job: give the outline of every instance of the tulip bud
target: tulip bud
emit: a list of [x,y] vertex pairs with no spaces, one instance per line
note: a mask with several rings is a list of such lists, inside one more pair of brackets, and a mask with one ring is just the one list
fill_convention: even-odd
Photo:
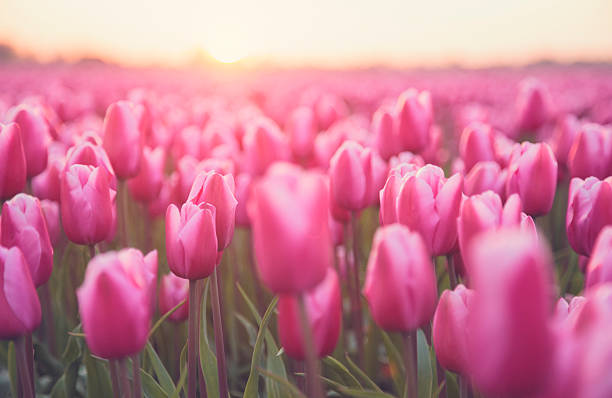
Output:
[[516,148],[511,158],[508,168],[508,175],[507,179],[506,192],[508,196],[514,193],[518,193],[521,199],[525,213],[534,216],[538,216],[548,213],[552,207],[557,183],[557,162],[549,145],[545,143],[532,144],[525,141],[521,146]]
[[488,190],[490,190],[498,194],[501,198],[505,198],[505,190],[507,171],[501,169],[498,163],[490,161],[482,161],[475,164],[470,171],[465,177],[464,182],[464,193],[469,196],[482,193]]
[[366,191],[366,178],[361,161],[361,153],[363,149],[360,145],[352,141],[346,141],[335,153],[330,162],[329,174],[330,176],[330,185],[332,196],[332,200],[336,202],[338,206],[353,211],[361,209]]
[[289,160],[290,156],[290,149],[287,137],[283,135],[279,128],[272,120],[262,117],[250,123],[243,138],[243,145],[245,156],[246,166],[250,174],[257,176],[263,175],[269,166],[275,162]]
[[587,291],[596,285],[608,282],[612,282],[612,226],[606,226],[600,232],[596,241],[587,266],[585,282],[585,288]]
[[376,232],[368,263],[363,293],[367,299],[374,321],[384,330],[405,332],[415,330],[431,320],[435,310],[437,295],[436,279],[432,262],[429,254],[420,235],[399,224],[382,227]]
[[39,174],[46,168],[48,155],[47,150],[47,142],[49,139],[49,126],[41,111],[35,107],[25,105],[21,105],[9,111],[9,120],[19,125],[27,167],[27,179]]
[[433,114],[431,96],[428,91],[419,92],[414,89],[409,89],[401,94],[398,99],[395,110],[396,116],[396,130],[402,145],[402,149],[416,153],[420,152],[426,148],[429,141],[429,133],[433,118]]
[[37,293],[29,271],[29,267],[21,251],[18,247],[7,248],[0,246],[0,320],[0,339],[12,339],[16,337],[32,333],[39,325],[41,321],[41,308]]
[[188,201],[198,204],[203,203],[208,203],[214,206],[216,211],[215,221],[216,229],[216,236],[218,240],[218,250],[220,251],[226,248],[231,242],[234,232],[237,201],[234,195],[235,187],[233,176],[230,174],[224,176],[214,171],[210,171],[201,173],[196,177],[188,197]]
[[106,152],[100,144],[99,138],[95,137],[88,137],[86,140],[70,148],[66,155],[66,161],[64,165],[63,171],[65,171],[75,164],[80,164],[88,166],[99,167],[107,174],[110,188],[116,190],[117,185],[115,172]]
[[[60,218],[59,203],[49,200],[41,200],[40,204],[46,223],[47,228],[49,235],[50,240],[53,246],[55,246],[59,240],[61,233]],[[1,242],[1,236],[0,239]]]
[[590,177],[585,180],[574,178],[570,181],[568,204],[566,219],[566,228],[568,240],[573,249],[578,253],[585,256],[590,256],[594,244],[597,237],[604,226],[612,224],[612,208],[609,203],[612,203],[612,176],[601,181],[594,177]]
[[156,261],[150,261],[138,250],[129,248],[116,252],[108,252],[95,256],[88,264],[83,284],[77,290],[79,311],[87,344],[92,354],[107,359],[116,359],[132,355],[142,350],[147,341],[152,316],[157,266]]
[[552,363],[553,347],[553,337],[550,325],[553,291],[552,263],[548,250],[518,229],[505,229],[484,234],[473,241],[468,249],[471,262],[471,278],[475,294],[469,321],[468,344],[470,348],[469,363],[470,373],[477,387],[486,395],[499,396],[531,396],[537,394],[547,383]]
[[31,182],[33,195],[41,199],[48,199],[54,201],[59,202],[60,198],[60,183],[61,173],[65,165],[65,146],[62,144],[57,144],[55,145],[50,145],[48,149],[49,154],[47,167],[43,172],[32,178]]
[[375,147],[382,158],[387,160],[398,153],[401,147],[400,138],[398,135],[394,125],[394,116],[392,111],[381,107],[374,114],[372,121],[372,130],[374,135]]
[[235,181],[236,186],[235,191],[237,203],[236,208],[236,225],[244,227],[250,227],[250,221],[247,212],[247,204],[252,180],[251,176],[246,173],[241,173],[236,176]]
[[552,107],[550,95],[545,86],[539,81],[533,78],[529,78],[524,80],[520,83],[519,92],[516,102],[517,116],[517,127],[518,131],[533,131],[538,129],[549,120],[552,115]]
[[168,319],[175,322],[183,322],[188,318],[189,310],[189,281],[173,274],[172,272],[163,276],[160,283],[159,298],[159,308],[161,314],[165,314],[168,312],[185,299],[185,303],[169,315]]
[[553,136],[553,145],[552,145],[556,158],[560,165],[567,166],[569,153],[577,134],[581,127],[580,121],[574,115],[566,115],[557,122]]
[[163,182],[164,177],[165,157],[164,149],[160,147],[153,149],[145,147],[143,151],[143,155],[139,173],[135,177],[128,180],[128,187],[133,198],[136,200],[147,203],[155,199],[159,195]]
[[53,251],[45,219],[38,199],[25,194],[19,194],[12,199],[4,203],[2,209],[1,244],[6,247],[18,246],[24,255],[30,270],[30,274],[36,287],[46,284],[51,274],[53,265]]
[[495,134],[491,126],[478,122],[474,122],[467,126],[462,132],[459,145],[459,149],[460,155],[464,162],[466,171],[471,170],[474,165],[481,161],[493,161],[496,159],[495,148]]
[[139,126],[140,120],[140,115],[135,105],[127,101],[119,101],[110,105],[106,112],[103,129],[104,133],[103,140],[103,145],[119,178],[126,179],[136,176],[139,172],[142,154],[141,138],[141,134]]
[[26,180],[26,160],[19,126],[14,123],[4,125],[0,123],[0,199],[4,199],[9,198],[20,192],[24,188]]
[[291,149],[293,154],[296,159],[304,160],[308,159],[312,156],[314,147],[314,142],[317,132],[317,123],[316,116],[312,108],[303,106],[294,110],[290,117],[287,128]]
[[328,220],[329,204],[328,200],[329,194],[324,176],[313,172],[307,172],[289,164],[279,163],[270,169],[266,176],[253,184],[247,208],[253,231],[253,242],[259,275],[264,284],[274,292],[296,294],[311,289],[324,279],[327,270],[332,264],[331,236]]
[[63,171],[61,179],[61,210],[62,224],[67,237],[76,244],[92,245],[105,240],[114,234],[113,208],[115,192],[109,188],[108,174],[100,167],[87,166],[76,164]]
[[473,291],[465,288],[461,283],[453,291],[449,290],[445,290],[441,296],[434,315],[432,334],[433,344],[435,348],[436,356],[443,367],[451,371],[461,374],[467,374],[468,369],[467,365],[468,357],[467,335],[468,317],[473,296]]
[[448,254],[455,245],[457,237],[457,227],[456,220],[459,213],[461,203],[463,186],[463,177],[457,173],[448,179],[445,178],[443,170],[436,166],[426,165],[413,174],[407,174],[397,196],[396,207],[398,221],[421,234],[429,251],[433,255]]
[[[332,268],[328,268],[325,279],[313,288],[304,293],[304,302],[313,338],[313,343],[317,357],[322,358],[332,353],[337,343],[340,333],[342,321],[342,311],[340,287],[337,274]],[[278,306],[278,331],[281,344],[287,354],[294,359],[303,360],[305,356],[305,352],[300,317],[298,298],[289,294],[280,295]]]
[[180,210],[173,203],[168,207],[166,215],[166,248],[168,263],[171,271],[181,278],[193,280],[206,278],[213,272],[217,263],[218,247],[217,235],[215,228],[215,208],[212,204],[206,203],[195,204],[191,202],[184,203]]
[[587,123],[581,126],[578,130],[569,151],[567,159],[571,177],[577,177],[585,179],[592,176],[601,179],[603,179],[610,175],[610,163],[612,160],[612,131],[608,128],[597,124]]
[[414,164],[408,163],[400,163],[392,168],[389,172],[385,185],[379,193],[380,197],[380,225],[388,225],[398,222],[397,215],[397,208],[396,204],[398,195],[403,182],[407,175],[413,175],[418,171],[420,167]]

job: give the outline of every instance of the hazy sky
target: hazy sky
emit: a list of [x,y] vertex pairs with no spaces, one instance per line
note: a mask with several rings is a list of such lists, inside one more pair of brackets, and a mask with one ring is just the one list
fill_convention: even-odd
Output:
[[451,62],[471,66],[505,63],[519,64],[543,58],[565,61],[586,60],[612,60],[612,0],[552,0],[508,1],[486,0],[421,1],[403,0],[255,0],[251,1],[215,0],[0,0],[0,41],[11,43],[21,52],[48,60],[60,55],[68,59],[88,55],[134,64],[158,63],[176,65],[192,58],[197,51],[206,51],[216,58],[229,61],[239,58],[264,59],[284,65],[356,66],[378,64],[403,65],[439,65]]

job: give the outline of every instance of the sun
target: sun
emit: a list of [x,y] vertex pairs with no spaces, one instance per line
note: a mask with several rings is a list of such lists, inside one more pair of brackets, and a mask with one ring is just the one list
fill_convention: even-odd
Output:
[[239,49],[226,46],[218,48],[214,47],[208,49],[210,56],[220,63],[228,64],[237,62],[245,58],[247,54]]

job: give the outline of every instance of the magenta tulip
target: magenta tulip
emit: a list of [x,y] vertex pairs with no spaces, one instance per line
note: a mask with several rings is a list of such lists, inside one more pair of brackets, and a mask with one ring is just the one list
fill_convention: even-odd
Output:
[[363,205],[366,192],[366,179],[361,160],[361,155],[363,151],[363,147],[357,143],[352,141],[346,141],[342,145],[335,153],[330,162],[330,166],[329,170],[332,199],[339,207],[353,211],[360,210]]
[[[50,200],[41,200],[40,205],[46,222],[47,230],[48,231],[50,240],[53,246],[57,244],[60,238],[61,233],[60,216],[60,208],[58,203]],[[0,239],[1,242],[1,236]]]
[[517,127],[518,131],[533,131],[539,128],[549,120],[553,114],[550,94],[546,88],[539,80],[533,78],[529,78],[524,80],[520,83],[519,92],[516,102],[517,120]]
[[380,198],[380,225],[388,225],[398,222],[397,213],[397,197],[404,181],[405,177],[409,175],[413,175],[418,171],[420,167],[414,164],[408,163],[399,163],[390,170],[384,186],[379,192]]
[[387,160],[396,155],[401,147],[400,138],[396,129],[395,128],[393,110],[381,107],[374,113],[372,121],[372,130],[374,135],[375,147],[382,158]]
[[430,93],[426,91],[419,92],[414,89],[410,89],[403,92],[399,97],[395,109],[396,123],[395,127],[400,140],[402,149],[416,153],[423,151],[427,146],[429,142],[429,135],[433,117],[432,102]]
[[578,130],[569,151],[567,159],[569,169],[571,177],[577,177],[585,179],[592,176],[600,179],[604,179],[611,174],[612,150],[612,130],[608,127],[590,123],[584,123]]
[[61,173],[65,166],[66,147],[62,144],[57,143],[56,145],[50,145],[48,149],[49,155],[46,169],[43,172],[32,178],[31,182],[33,195],[38,197],[40,199],[48,199],[54,201],[59,202],[60,198],[60,187]]
[[165,314],[168,312],[185,299],[185,303],[169,315],[168,319],[175,322],[183,322],[188,318],[189,310],[189,280],[179,277],[172,273],[170,273],[163,276],[160,281],[159,300],[159,308],[161,314]]
[[315,114],[311,107],[302,106],[294,110],[291,115],[288,124],[287,129],[290,145],[294,158],[300,161],[306,161],[312,157],[314,148],[314,142],[317,132],[317,122]]
[[567,166],[568,162],[569,153],[577,134],[581,127],[580,121],[573,115],[566,115],[558,120],[553,135],[552,147],[556,158],[560,165]]
[[250,175],[246,173],[241,173],[236,176],[235,181],[235,194],[237,202],[235,215],[236,221],[236,225],[244,227],[250,227],[250,221],[248,217],[247,209],[247,205],[251,187],[252,179]]
[[466,171],[471,170],[474,165],[481,161],[492,161],[496,160],[495,143],[495,134],[491,126],[482,123],[474,122],[467,126],[462,132],[459,145],[459,153],[464,162]]
[[164,178],[165,156],[164,149],[160,147],[153,149],[146,147],[143,150],[140,170],[136,176],[128,180],[128,188],[133,198],[141,202],[147,203],[155,199],[160,193]]
[[612,226],[606,226],[600,232],[594,246],[586,269],[585,288],[587,291],[596,285],[608,282],[612,282]]
[[288,139],[280,130],[272,120],[263,117],[252,121],[248,126],[245,134],[243,138],[243,144],[247,169],[252,175],[257,176],[263,175],[271,164],[278,161],[285,161],[290,159],[290,148]]
[[0,123],[0,199],[4,199],[9,198],[20,192],[25,186],[27,171],[27,165],[19,126],[14,123],[4,125]]
[[118,177],[122,179],[127,179],[135,176],[139,173],[142,155],[142,151],[141,132],[139,127],[140,119],[140,115],[135,105],[127,101],[119,101],[110,105],[106,112],[103,129],[104,133],[103,138],[103,146]]
[[40,109],[27,105],[21,105],[9,111],[9,118],[13,123],[19,124],[27,168],[27,177],[30,178],[39,174],[46,168],[48,156],[47,147],[50,132],[48,123]]
[[505,189],[507,173],[506,169],[501,169],[498,163],[491,161],[481,161],[474,165],[464,179],[464,193],[469,196],[482,193],[488,190],[490,190],[498,194],[501,198],[505,198]]

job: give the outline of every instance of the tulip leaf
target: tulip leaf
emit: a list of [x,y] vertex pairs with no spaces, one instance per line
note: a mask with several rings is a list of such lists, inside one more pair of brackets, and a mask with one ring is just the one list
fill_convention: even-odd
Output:
[[164,398],[168,397],[168,393],[160,386],[150,374],[141,369],[140,370],[143,390],[146,397],[149,398]]
[[180,358],[181,368],[179,381],[176,386],[170,398],[179,398],[180,392],[184,387],[187,376],[187,372],[186,355],[187,344],[185,344],[181,353]]
[[273,379],[277,383],[282,386],[289,392],[291,396],[302,398],[307,398],[297,387],[290,383],[287,379],[280,376],[274,373],[258,367],[257,370],[260,374],[267,378]]
[[87,352],[84,356],[84,360],[87,376],[87,398],[94,398],[99,397],[102,398],[112,396],[113,393],[109,374],[102,362],[95,359]]
[[[75,390],[78,371],[83,350],[82,348],[83,340],[81,337],[69,336],[67,344],[62,357],[65,368],[64,369],[63,380],[64,390],[67,397],[71,397],[75,395]],[[81,325],[79,324],[71,331],[74,333],[81,333]]]
[[149,341],[146,343],[145,350],[149,358],[155,374],[158,380],[161,387],[168,393],[175,390],[174,382],[155,351]]
[[206,316],[207,300],[210,280],[207,280],[204,290],[201,308],[202,309],[201,320],[201,324],[199,330],[199,352],[200,364],[206,384],[207,396],[210,397],[215,397],[219,396],[217,360],[215,354],[210,346],[207,333],[207,318]]
[[434,376],[433,373],[429,347],[425,336],[422,330],[417,330],[417,346],[418,368],[418,396],[429,398],[432,396],[433,384],[434,384],[433,380]]
[[254,346],[257,334],[257,330],[253,324],[243,316],[241,314],[237,313],[236,312],[235,316],[244,327],[247,333],[249,341],[249,346]]
[[396,398],[391,395],[381,391],[364,390],[364,389],[349,388],[335,381],[325,377],[320,376],[322,380],[331,386],[334,390],[343,395],[355,397],[359,397],[390,398]]
[[148,336],[148,339],[151,339],[152,336],[165,320],[177,310],[186,303],[186,299],[184,299],[171,309],[158,319],[158,320],[151,329]]
[[[50,398],[64,398],[69,396],[66,393],[65,384],[65,380],[64,375],[57,380],[50,393]],[[17,397],[17,394],[12,396]]]
[[264,340],[264,336],[267,330],[267,326],[276,307],[278,301],[278,297],[275,297],[271,302],[266,311],[262,319],[253,352],[250,371],[243,397],[244,398],[258,398],[259,373],[259,364],[261,363]]
[[375,382],[370,379],[350,358],[348,354],[344,354],[349,367],[365,384],[374,390],[378,392],[382,392],[382,391]]
[[18,380],[16,360],[16,353],[14,341],[10,341],[8,347],[7,362],[9,374],[10,381],[11,397],[17,397],[18,385],[19,381]]
[[323,363],[335,370],[342,378],[344,380],[348,381],[350,387],[363,388],[358,380],[346,367],[346,366],[339,361],[335,358],[331,356],[328,356],[323,359]]
[[389,334],[382,330],[381,329],[381,334],[387,355],[389,360],[389,364],[391,368],[391,376],[395,387],[398,394],[404,391],[405,387],[405,376],[406,372],[404,363],[401,355],[397,349],[397,346],[393,343]]

